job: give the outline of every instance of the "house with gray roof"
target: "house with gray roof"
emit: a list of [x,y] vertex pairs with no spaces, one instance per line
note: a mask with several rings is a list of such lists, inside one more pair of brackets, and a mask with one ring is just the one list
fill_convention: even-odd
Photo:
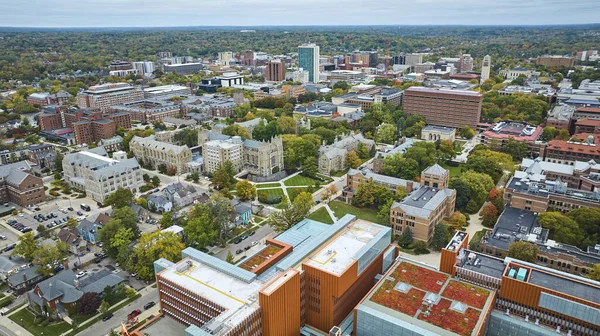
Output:
[[16,270],[20,270],[22,266],[26,264],[25,260],[18,256],[0,255],[0,279],[5,281],[7,277],[13,274]]
[[81,297],[86,293],[91,292],[96,293],[101,295],[106,287],[114,287],[123,282],[123,278],[106,270],[90,275],[88,279],[79,280],[73,271],[66,270],[37,284],[34,289],[28,292],[27,298],[30,306],[39,311],[43,311],[41,307],[46,306],[51,313],[55,313],[62,314],[70,308],[75,306]]
[[159,194],[153,194],[147,197],[148,204],[148,207],[151,211],[160,213],[169,212],[172,210],[173,206],[173,202],[169,199],[163,195]]
[[101,139],[98,144],[98,147],[103,147],[106,151],[107,152],[113,152],[121,150],[122,146],[123,139],[120,135],[116,135],[112,137],[107,139]]
[[31,174],[32,166],[28,161],[21,161],[9,164],[0,165],[0,202],[12,202],[24,207],[42,202],[46,200],[44,188],[42,179]]
[[171,201],[175,207],[184,207],[192,204],[200,195],[199,191],[192,185],[188,184],[183,184],[179,182],[168,185],[162,191],[162,195]]
[[25,269],[15,269],[12,275],[8,276],[7,281],[8,287],[14,292],[18,295],[24,293],[30,289],[36,284],[44,279],[44,276],[38,272],[39,266],[35,265]]

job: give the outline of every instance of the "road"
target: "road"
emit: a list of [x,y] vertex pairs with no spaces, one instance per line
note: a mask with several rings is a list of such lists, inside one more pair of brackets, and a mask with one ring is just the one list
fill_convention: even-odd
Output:
[[346,179],[347,175],[343,175],[342,177],[332,177],[335,181],[318,190],[317,192],[313,193],[313,198],[315,202],[320,201],[322,201],[322,194],[326,192],[326,188],[330,186],[331,185],[335,185],[335,188],[336,186],[338,192],[343,190],[346,185]]
[[[221,259],[225,260],[230,251],[233,255],[237,261],[241,256],[248,256],[259,249],[264,246],[264,241],[268,238],[274,238],[277,234],[270,225],[266,225],[259,228],[254,235],[243,241],[238,244],[228,244],[226,248],[222,249],[218,248],[214,250],[215,256]],[[236,251],[250,245],[254,240],[260,243],[239,255],[236,255]]]
[[78,335],[85,336],[106,336],[110,330],[115,329],[120,327],[121,323],[124,323],[127,319],[128,314],[137,309],[144,311],[143,305],[153,300],[156,304],[152,309],[156,309],[158,312],[159,300],[158,290],[155,288],[148,287],[142,291],[142,297],[130,304],[114,313],[114,316],[109,320],[105,322],[103,321],[99,321],[89,328],[79,333]]
[[18,336],[18,335],[14,333],[14,332],[7,328],[3,326],[0,326],[0,335],[7,336]]

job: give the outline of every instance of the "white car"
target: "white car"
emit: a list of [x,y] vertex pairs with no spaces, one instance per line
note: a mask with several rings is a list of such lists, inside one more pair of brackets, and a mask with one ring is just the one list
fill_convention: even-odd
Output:
[[23,213],[19,213],[18,216],[20,217],[24,217],[24,214]]
[[253,241],[251,244],[253,246],[255,246],[259,243],[257,241]]
[[79,279],[87,275],[88,274],[87,271],[83,271],[79,272],[76,276],[77,279]]

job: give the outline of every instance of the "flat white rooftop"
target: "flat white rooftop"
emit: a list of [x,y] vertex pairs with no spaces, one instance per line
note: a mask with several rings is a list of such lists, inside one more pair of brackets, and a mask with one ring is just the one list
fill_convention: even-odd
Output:
[[239,143],[233,143],[232,141],[228,140],[211,140],[213,141],[209,141],[204,144],[205,147],[217,147],[227,149],[232,148],[236,146],[240,146],[243,144]]
[[346,228],[336,237],[321,249],[306,260],[305,264],[339,276],[357,259],[357,255],[360,250],[374,239],[385,228],[381,226],[364,220],[358,219]]
[[250,283],[239,280],[212,267],[198,262],[192,259],[183,259],[192,261],[192,266],[188,269],[180,273],[176,271],[176,266],[182,264],[181,262],[165,270],[160,276],[183,287],[224,307],[226,310],[215,319],[223,322],[227,322],[233,325],[242,320],[253,312],[259,308],[258,301],[258,293],[264,284],[256,280]]

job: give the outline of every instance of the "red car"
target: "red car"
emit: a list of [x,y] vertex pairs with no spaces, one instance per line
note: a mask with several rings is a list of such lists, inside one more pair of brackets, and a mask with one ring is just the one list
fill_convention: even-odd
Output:
[[133,311],[128,315],[128,319],[133,319],[139,315],[140,313],[141,315],[141,310],[138,309]]

